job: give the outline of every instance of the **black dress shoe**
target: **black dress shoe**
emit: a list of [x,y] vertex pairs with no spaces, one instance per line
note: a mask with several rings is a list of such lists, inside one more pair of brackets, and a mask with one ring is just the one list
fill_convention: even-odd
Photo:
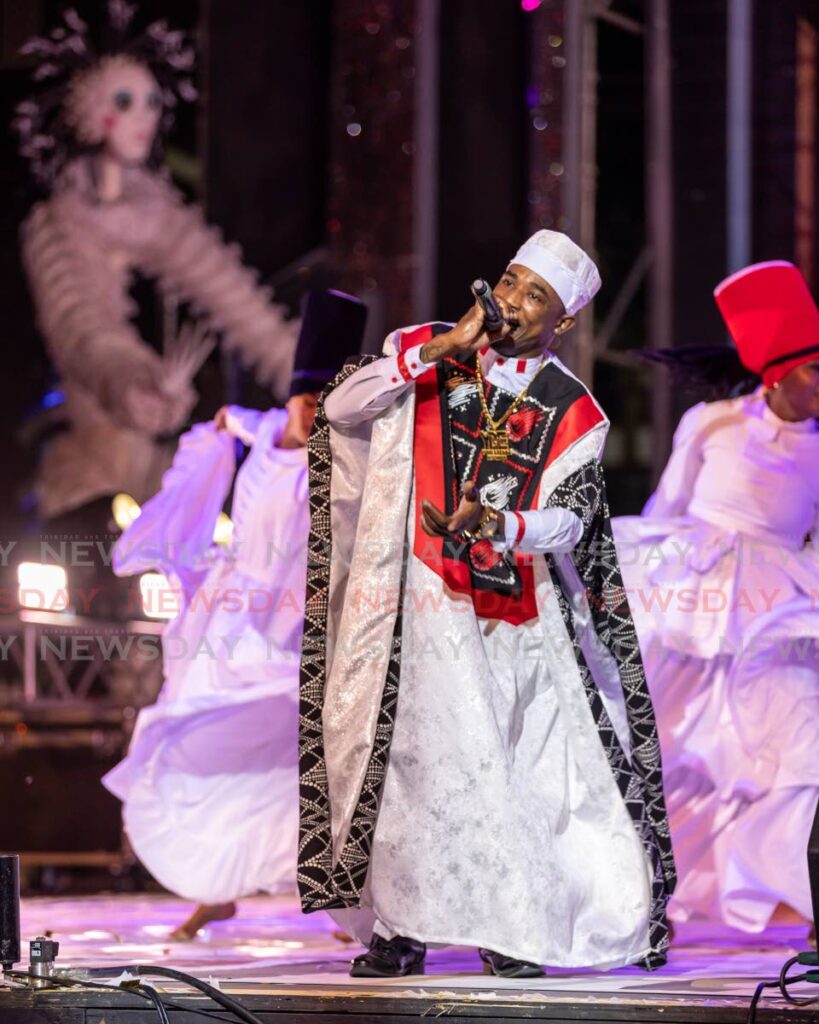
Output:
[[423,974],[426,951],[426,945],[413,939],[401,936],[397,936],[388,940],[374,933],[367,952],[356,957],[351,963],[350,977],[400,977],[412,974]]
[[485,971],[499,977],[514,979],[523,978],[537,978],[544,977],[545,973],[539,965],[533,963],[512,958],[485,948],[479,948],[479,954],[485,965]]

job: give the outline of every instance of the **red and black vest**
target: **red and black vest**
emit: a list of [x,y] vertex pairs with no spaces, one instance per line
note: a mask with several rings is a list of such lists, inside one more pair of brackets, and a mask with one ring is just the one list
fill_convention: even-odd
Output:
[[[414,553],[454,591],[470,595],[478,617],[503,619],[517,625],[538,616],[531,556],[514,552],[499,555],[488,540],[469,543],[458,539],[429,537],[421,528],[421,501],[427,499],[450,515],[457,509],[463,482],[474,481],[484,503],[500,511],[524,511],[536,508],[542,474],[563,452],[606,418],[583,385],[554,363],[547,363],[530,384],[528,394],[506,423],[511,452],[504,462],[486,459],[479,434],[486,425],[478,391],[475,355],[463,362],[448,357],[416,379],[416,404],[414,433],[415,507]],[[490,415],[497,422],[518,396],[486,381],[485,396]],[[400,336],[402,352],[450,329],[447,324],[428,324]]]

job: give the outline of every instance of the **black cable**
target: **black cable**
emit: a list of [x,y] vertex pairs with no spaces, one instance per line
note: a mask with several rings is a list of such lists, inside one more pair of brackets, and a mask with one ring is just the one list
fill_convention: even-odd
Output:
[[154,974],[183,982],[209,996],[212,1000],[230,1011],[247,1024],[263,1024],[260,1018],[247,1009],[238,1001],[198,978],[175,969],[160,967],[152,965],[135,965],[136,972],[139,976]]
[[[154,997],[163,998],[155,990],[147,986],[125,982],[114,986],[102,985],[98,982],[91,982],[58,975],[43,977],[37,976],[21,971],[6,971],[5,976],[12,977],[27,981],[39,980],[51,983],[56,987],[80,987],[99,991],[116,989],[139,997],[154,1002]],[[204,1016],[213,1021],[220,1021],[226,1024],[234,1024],[235,1017],[222,1016],[219,1012],[181,1004],[168,999],[162,999],[163,1008],[173,1009]]]
[[787,983],[787,972],[794,964],[798,962],[798,956],[793,956],[786,961],[780,971],[779,978],[779,985],[784,995],[784,987]]
[[171,1009],[199,1015],[206,1017],[208,1020],[215,1021],[225,1022],[225,1024],[235,1024],[235,1016],[224,1016],[216,1010],[207,1010],[178,1003],[165,999],[163,1005]]
[[[225,1022],[225,1024],[235,1024],[235,1016],[224,1016],[216,1010],[209,1010],[190,1006],[175,1002],[167,998],[164,998],[158,993],[162,999],[163,1004],[166,1008],[205,1016],[208,1020]],[[155,991],[148,985],[139,987],[151,991]]]
[[808,979],[809,974],[802,974],[791,978],[787,978],[787,973],[791,966],[799,961],[799,956],[794,956],[787,961],[780,972],[779,983],[779,988],[784,999],[793,1005],[804,1007],[819,1002],[819,998],[798,999],[790,995],[787,990],[787,986]]
[[747,1018],[747,1024],[755,1024],[757,1007],[765,988],[778,988],[779,981],[768,981],[766,982],[760,982],[757,987],[751,1001]]
[[785,962],[776,981],[767,981],[759,983],[752,998],[747,1019],[747,1024],[755,1024],[757,1008],[765,988],[778,988],[783,998],[792,1005],[803,1007],[819,1003],[819,997],[804,999],[793,997],[788,991],[788,986],[803,981],[816,981],[814,971],[788,978],[787,974],[793,965],[800,962],[801,956],[793,956]]
[[167,1010],[158,992],[149,986],[138,984],[132,984],[124,983],[119,986],[123,991],[133,991],[141,994],[150,1001],[155,1007],[161,1024],[170,1024],[170,1021]]
[[[21,971],[4,972],[11,977],[29,981],[37,981],[52,985],[56,987],[69,988],[79,987],[93,989],[97,991],[101,989],[111,989],[111,986],[103,986],[98,983],[85,982],[78,979],[67,978],[58,975],[40,976]],[[117,984],[116,988],[144,999],[151,1002],[156,1008],[161,1024],[170,1024],[165,1008],[158,999],[158,994],[144,985],[134,984],[127,988]]]
[[[104,968],[100,970],[107,973],[113,970],[120,972],[129,972],[141,977],[153,975],[170,978],[181,982],[201,992],[232,1013],[246,1024],[264,1024],[261,1019],[243,1006],[240,1002],[223,993],[218,989],[191,975],[169,968],[152,965],[127,965],[127,966]],[[93,969],[88,972],[91,977],[95,973]]]

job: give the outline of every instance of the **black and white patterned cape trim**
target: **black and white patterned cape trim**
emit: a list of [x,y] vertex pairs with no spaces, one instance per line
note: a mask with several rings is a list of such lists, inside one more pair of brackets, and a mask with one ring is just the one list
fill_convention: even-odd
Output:
[[400,670],[401,616],[397,615],[372,752],[344,847],[334,867],[332,829],[322,725],[322,714],[326,676],[326,642],[332,544],[330,491],[332,462],[329,425],[324,410],[324,397],[369,358],[345,367],[322,396],[308,447],[311,523],[308,544],[308,569],[300,679],[299,767],[300,773],[300,824],[297,880],[304,912],[357,906],[367,874],[381,790],[383,785],[396,708]]
[[573,613],[551,557],[547,558],[558,602],[574,651],[583,685],[611,770],[652,868],[652,884],[649,934],[651,953],[639,964],[651,971],[665,964],[669,938],[665,910],[677,880],[662,781],[662,763],[656,722],[646,680],[639,644],[628,603],[611,529],[602,468],[596,459],[582,466],[559,485],[547,500],[547,507],[571,508],[584,522],[584,534],[571,556],[588,600],[595,632],[616,661],[622,683],[631,741],[631,759],[626,756],[602,700],[576,634]]

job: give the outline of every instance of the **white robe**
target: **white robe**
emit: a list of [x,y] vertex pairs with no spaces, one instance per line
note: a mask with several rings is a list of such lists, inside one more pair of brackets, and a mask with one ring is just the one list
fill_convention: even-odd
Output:
[[[620,966],[648,955],[652,868],[615,782],[588,703],[544,558],[534,560],[539,616],[520,626],[476,616],[470,598],[452,592],[413,552],[414,519],[410,514],[406,536],[408,555],[404,595],[399,699],[368,877],[360,909],[331,913],[364,942],[377,918],[380,932],[410,936],[424,942],[484,946],[513,957],[558,966]],[[386,550],[381,535],[360,529],[355,544],[364,553],[359,578],[354,556],[338,633],[346,642],[335,650],[325,692],[324,731],[335,851],[342,847],[376,726],[361,663],[363,645],[373,645],[368,664],[387,654],[373,643],[384,613],[377,600],[397,591],[401,560]],[[360,370],[327,399],[327,418],[348,428],[375,414],[364,503],[378,514],[361,516],[378,531],[397,506],[412,438],[412,379],[399,380],[394,357]],[[567,530],[557,527],[544,503],[558,481],[600,453],[607,423],[589,432],[542,481],[540,510],[524,514],[541,550],[567,551]],[[602,681],[603,700],[628,751],[622,688],[616,669],[590,641],[589,657]],[[334,507],[345,498],[348,477],[341,450],[333,486]],[[582,588],[576,580],[578,626],[582,617]],[[569,556],[555,555],[564,572],[571,573]],[[521,371],[531,379],[539,360]],[[494,383],[497,362],[486,371]],[[408,506],[414,508],[414,482]]]
[[669,908],[672,917],[712,916],[747,931],[762,931],[780,900],[812,917],[806,861],[807,840],[819,796],[819,562],[815,545],[819,532],[819,434],[813,421],[787,424],[770,411],[760,389],[754,395],[693,407],[680,422],[670,461],[642,517],[624,517],[613,521],[622,571],[639,636],[663,745],[667,799],[680,881]]
[[230,420],[234,433],[253,448],[236,476],[232,508],[235,535],[228,551],[212,547],[213,528],[234,477],[234,438],[206,423],[185,434],[172,468],[165,475],[162,488],[116,545],[114,567],[121,576],[158,567],[180,588],[183,604],[163,636],[165,682],[156,705],[140,711],[127,758],[104,777],[104,784],[123,801],[124,825],[136,854],[161,884],[182,897],[204,903],[228,901],[261,890],[270,891],[295,884],[298,819],[298,680],[309,518],[306,449],[277,449],[287,414],[277,408],[265,414],[233,407]]

